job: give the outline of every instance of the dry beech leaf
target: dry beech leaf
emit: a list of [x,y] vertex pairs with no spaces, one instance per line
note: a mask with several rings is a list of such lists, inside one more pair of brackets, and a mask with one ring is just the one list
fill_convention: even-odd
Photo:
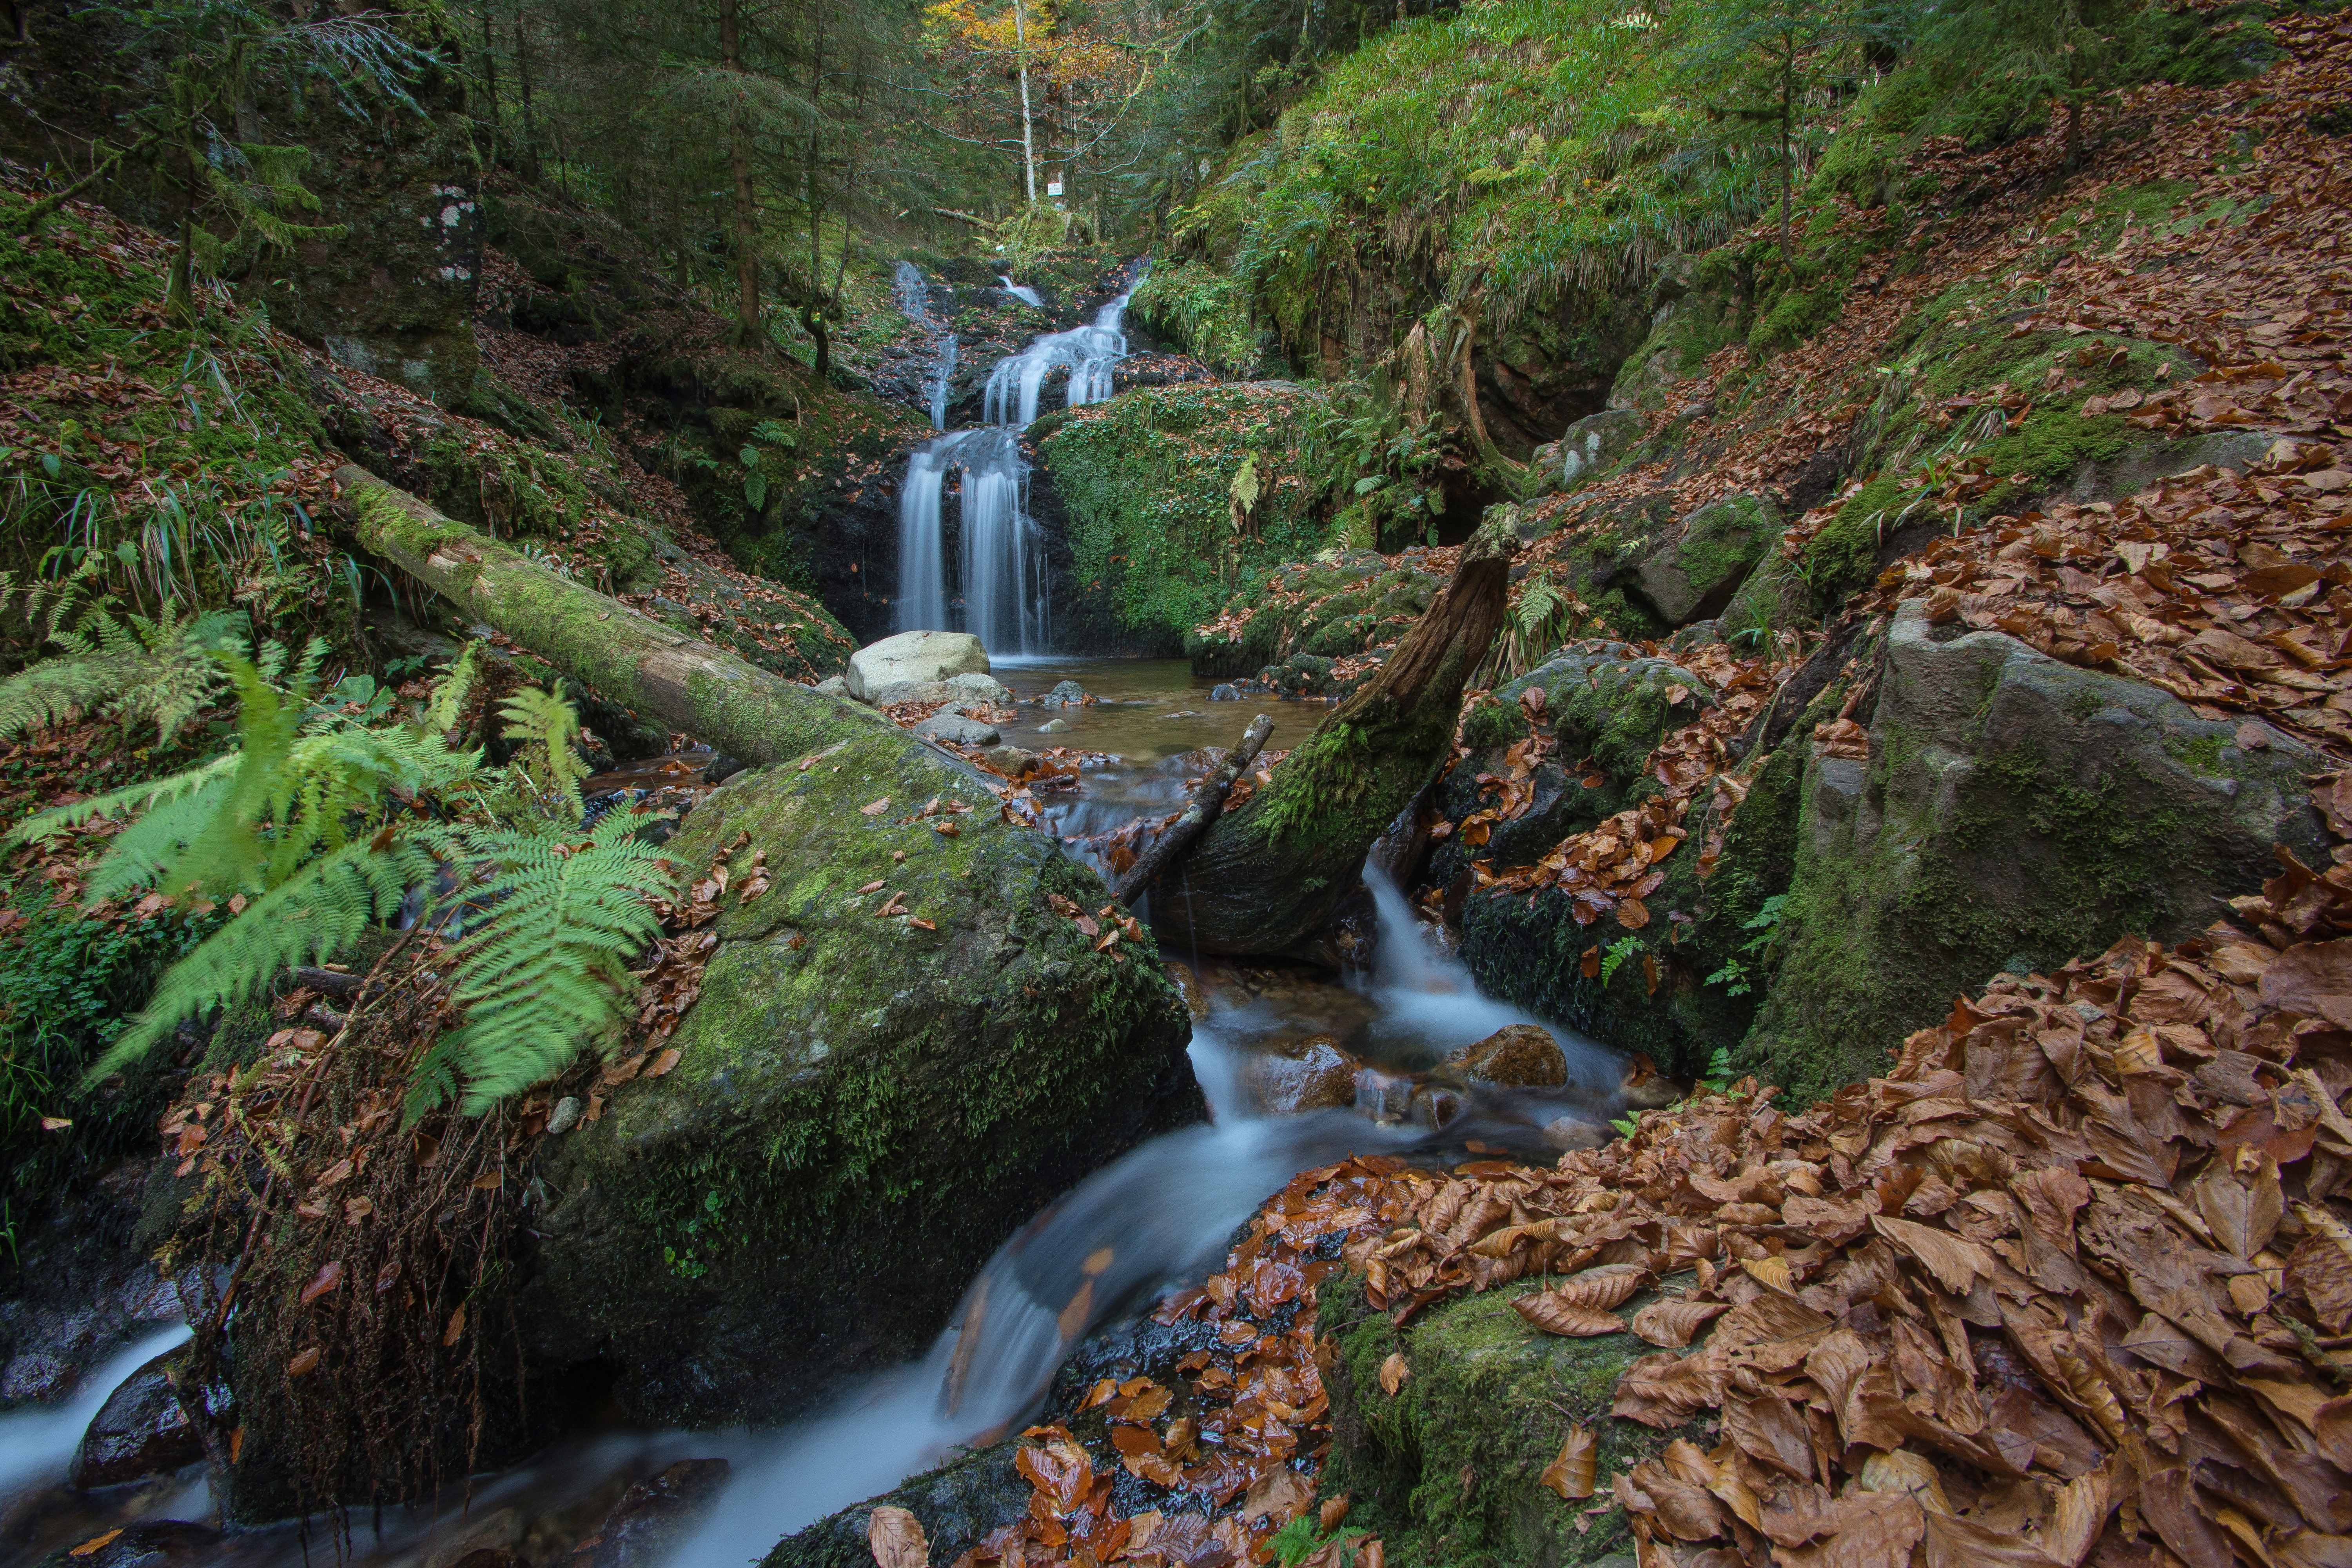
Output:
[[1579,1426],[1570,1428],[1557,1457],[1540,1475],[1539,1481],[1564,1500],[1576,1500],[1593,1496],[1597,1479],[1597,1441],[1588,1426]]
[[1976,1279],[1994,1273],[1991,1258],[1979,1246],[1951,1233],[1912,1221],[1874,1215],[1871,1225],[1880,1234],[1920,1262],[1949,1294],[1965,1297]]
[[102,1533],[70,1549],[68,1555],[77,1558],[91,1556],[113,1542],[123,1534],[123,1527],[118,1527]]
[[343,1266],[341,1260],[332,1260],[321,1266],[313,1279],[303,1288],[299,1298],[301,1304],[307,1305],[336,1289],[341,1283],[343,1274]]
[[1383,1362],[1379,1372],[1379,1381],[1383,1392],[1392,1397],[1396,1395],[1410,1373],[1408,1363],[1402,1352],[1391,1353]]
[[867,1533],[870,1550],[877,1568],[929,1568],[929,1551],[924,1530],[914,1515],[904,1508],[888,1505],[876,1506],[869,1518]]
[[887,795],[859,808],[862,815],[871,817],[878,816],[887,811],[891,803],[890,797]]
[[467,1310],[462,1305],[454,1310],[447,1323],[442,1341],[444,1348],[453,1347],[464,1334],[467,1320]]
[[1516,1298],[1511,1304],[1523,1319],[1546,1332],[1565,1337],[1591,1337],[1625,1331],[1625,1321],[1612,1312],[1562,1301],[1555,1292]]
[[1249,1487],[1243,1500],[1237,1517],[1244,1521],[1269,1520],[1278,1527],[1303,1514],[1312,1503],[1312,1489],[1286,1465],[1276,1464]]
[[1654,1301],[1637,1311],[1630,1325],[1635,1334],[1654,1345],[1676,1349],[1687,1346],[1696,1331],[1728,1309],[1727,1304],[1672,1299]]
[[313,1371],[319,1363],[321,1352],[318,1346],[312,1345],[297,1352],[289,1361],[286,1367],[287,1374],[289,1378],[300,1377]]

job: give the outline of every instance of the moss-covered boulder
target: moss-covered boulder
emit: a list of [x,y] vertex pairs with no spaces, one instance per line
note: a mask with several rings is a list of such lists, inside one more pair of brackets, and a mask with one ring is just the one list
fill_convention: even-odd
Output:
[[[1540,1279],[1440,1303],[1400,1329],[1364,1302],[1361,1277],[1350,1274],[1323,1288],[1318,1318],[1337,1325],[1324,1377],[1331,1400],[1332,1446],[1318,1487],[1321,1496],[1349,1495],[1349,1528],[1377,1531],[1398,1568],[1446,1564],[1467,1568],[1568,1568],[1632,1552],[1631,1534],[1622,1507],[1588,1514],[1612,1502],[1605,1489],[1589,1500],[1563,1500],[1539,1480],[1572,1426],[1588,1426],[1597,1439],[1598,1474],[1603,1482],[1659,1452],[1675,1436],[1609,1415],[1622,1373],[1654,1348],[1627,1332],[1572,1340],[1540,1333],[1509,1304],[1544,1287]],[[1392,1353],[1404,1356],[1405,1376],[1393,1395],[1383,1389],[1380,1371]],[[1639,1296],[1622,1310],[1628,1316],[1647,1300]]]
[[1544,693],[1545,725],[1554,742],[1531,775],[1532,797],[1523,815],[1492,824],[1486,843],[1473,847],[1455,838],[1442,842],[1433,860],[1433,875],[1449,880],[1475,858],[1499,868],[1531,863],[1562,839],[1658,792],[1655,781],[1644,770],[1644,761],[1662,738],[1715,703],[1715,694],[1702,679],[1670,659],[1643,655],[1627,643],[1585,640],[1566,645],[1537,668],[1497,689],[1464,720],[1460,735],[1469,752],[1437,786],[1440,810],[1454,823],[1498,799],[1496,786],[1481,785],[1480,775],[1507,776],[1509,748],[1531,733],[1521,694],[1537,688]]
[[1781,518],[1778,508],[1769,496],[1735,492],[1691,510],[1641,562],[1635,573],[1642,596],[1667,626],[1677,626],[1719,613],[1777,538]]
[[992,1531],[1018,1519],[1027,1510],[1033,1488],[1013,1462],[1021,1443],[1008,1440],[958,1455],[888,1492],[834,1513],[782,1539],[761,1561],[761,1568],[869,1568],[877,1560],[867,1533],[875,1509],[887,1506],[908,1510],[922,1527],[933,1563],[953,1563]]
[[1556,442],[1538,449],[1534,460],[1542,470],[1541,480],[1548,489],[1567,489],[1605,472],[1644,437],[1647,423],[1639,413],[1629,409],[1607,409],[1578,420]]
[[1388,557],[1369,550],[1350,550],[1286,565],[1249,582],[1230,598],[1215,622],[1188,631],[1182,644],[1196,673],[1220,677],[1251,674],[1302,655],[1332,660],[1391,643],[1410,629],[1445,584],[1444,575],[1418,551]]
[[2226,896],[2253,891],[2277,868],[2273,847],[2282,844],[2311,864],[2325,863],[2325,844],[2304,783],[2323,759],[2263,725],[2207,721],[2152,685],[2058,663],[2002,634],[1931,626],[1916,602],[1900,610],[1886,637],[1866,760],[1817,755],[1807,765],[1779,973],[1740,1061],[1803,1102],[1876,1070],[1910,1031],[1942,1019],[1955,995],[1975,993],[2000,970],[2029,973],[2133,932],[2177,942],[2210,924]]
[[1051,900],[1100,905],[1103,887],[1045,835],[1003,821],[983,776],[878,725],[806,760],[745,774],[698,806],[669,852],[697,872],[730,843],[739,889],[758,853],[773,885],[753,900],[729,894],[698,1001],[675,1036],[676,1070],[618,1089],[599,1122],[549,1142],[540,1179],[549,1200],[522,1298],[528,1337],[542,1357],[618,1366],[617,1397],[638,1420],[704,1426],[789,1417],[850,1376],[908,1358],[940,1331],[959,1293],[997,1246],[1045,1202],[1140,1138],[1200,1113],[1183,1047],[1189,1030],[1173,986],[1142,950],[1099,952]]

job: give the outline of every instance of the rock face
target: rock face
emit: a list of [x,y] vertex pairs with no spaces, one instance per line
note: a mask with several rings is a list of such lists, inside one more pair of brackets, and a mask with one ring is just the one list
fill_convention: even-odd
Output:
[[989,675],[991,666],[982,640],[971,634],[914,630],[888,637],[863,647],[852,656],[845,677],[850,696],[875,702],[878,691],[898,683],[943,682],[954,676],[968,674]]
[[1676,626],[1720,612],[1767,551],[1780,531],[1780,511],[1769,497],[1736,493],[1694,510],[1640,563],[1636,574],[1642,595],[1667,625]]
[[[1147,953],[1098,953],[1049,896],[1098,905],[1102,885],[1045,835],[1003,822],[985,777],[878,727],[807,760],[744,773],[700,804],[667,852],[695,868],[743,832],[766,857],[772,889],[721,915],[700,999],[673,1038],[682,1058],[670,1075],[624,1086],[598,1121],[549,1142],[541,1179],[551,1201],[520,1297],[526,1334],[539,1353],[559,1363],[601,1358],[622,1368],[615,1395],[641,1421],[708,1426],[787,1418],[852,1376],[917,1354],[940,1329],[963,1287],[1003,1239],[1052,1197],[1142,1137],[1198,1116],[1202,1105],[1183,1052],[1188,1025],[1174,989]],[[914,817],[933,796],[971,809]]]
[[1815,755],[1806,771],[1791,889],[1780,934],[1786,955],[1743,1061],[1807,1099],[1878,1069],[1888,1049],[2004,969],[2024,973],[2135,932],[2175,942],[2210,925],[2223,897],[2256,889],[2276,868],[2272,847],[2281,844],[2314,866],[2326,861],[2319,822],[2305,798],[2305,781],[2323,762],[2298,744],[2261,726],[2204,721],[2158,688],[2050,660],[2004,634],[1932,626],[1916,601],[1901,607],[1887,637],[1866,759]]
[[[1477,784],[1479,773],[1507,774],[1508,749],[1531,732],[1520,698],[1532,688],[1543,689],[1545,724],[1556,742],[1532,773],[1529,806],[1518,816],[1494,824],[1485,845],[1442,840],[1432,860],[1433,876],[1450,880],[1475,858],[1500,868],[1529,863],[1569,834],[1601,821],[1655,791],[1642,764],[1663,734],[1693,720],[1716,700],[1710,688],[1695,674],[1668,659],[1643,655],[1629,644],[1589,639],[1565,645],[1540,666],[1498,689],[1463,721],[1462,737],[1471,754],[1438,784],[1440,809],[1456,823],[1498,796]],[[1570,773],[1570,767],[1582,761],[1591,769]]]
[[1567,1083],[1566,1059],[1558,1043],[1548,1030],[1534,1025],[1511,1025],[1486,1038],[1457,1049],[1445,1058],[1442,1070],[1463,1080],[1511,1087],[1558,1087]]
[[177,1352],[169,1352],[150,1362],[123,1383],[106,1402],[85,1432],[70,1469],[69,1485],[84,1490],[171,1473],[205,1458],[202,1444],[179,1401],[168,1369]]
[[[1541,1288],[1537,1280],[1439,1303],[1400,1330],[1363,1302],[1361,1277],[1349,1274],[1323,1287],[1318,1321],[1349,1325],[1335,1335],[1337,1354],[1323,1374],[1331,1400],[1333,1446],[1318,1487],[1321,1496],[1350,1495],[1348,1528],[1371,1530],[1382,1536],[1392,1561],[1413,1563],[1508,1563],[1559,1568],[1601,1563],[1633,1551],[1622,1511],[1585,1512],[1606,1499],[1605,1479],[1661,1451],[1678,1433],[1660,1432],[1609,1415],[1619,1375],[1654,1348],[1627,1332],[1575,1340],[1542,1334],[1526,1322],[1509,1303]],[[1539,1480],[1571,1426],[1591,1428],[1603,1489],[1589,1500],[1563,1501]],[[1379,1373],[1390,1355],[1402,1353],[1407,1373],[1394,1395],[1383,1391]],[[1650,1299],[1644,1294],[1617,1309],[1627,1317]]]

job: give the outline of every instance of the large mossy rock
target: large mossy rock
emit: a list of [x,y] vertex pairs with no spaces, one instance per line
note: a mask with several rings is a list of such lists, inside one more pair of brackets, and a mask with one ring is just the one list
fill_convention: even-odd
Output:
[[[1610,1503],[1606,1491],[1584,1500],[1564,1501],[1539,1480],[1571,1426],[1589,1426],[1597,1439],[1599,1477],[1623,1473],[1683,1434],[1659,1431],[1609,1415],[1619,1379],[1629,1365],[1654,1350],[1628,1332],[1572,1340],[1539,1333],[1511,1307],[1511,1300],[1544,1288],[1541,1279],[1442,1302],[1400,1329],[1364,1302],[1361,1276],[1350,1274],[1323,1288],[1318,1319],[1339,1326],[1325,1376],[1331,1401],[1332,1446],[1318,1486],[1322,1497],[1350,1496],[1348,1528],[1377,1531],[1397,1568],[1443,1564],[1474,1568],[1569,1568],[1631,1552],[1631,1537],[1622,1508],[1588,1516],[1585,1510]],[[1406,1376],[1392,1396],[1381,1385],[1381,1368],[1397,1352],[1404,1357]],[[1621,1310],[1628,1316],[1649,1298],[1637,1297]]]
[[1666,625],[1676,627],[1720,612],[1777,538],[1781,517],[1770,497],[1738,492],[1702,505],[1686,515],[1636,567],[1641,595]]
[[1297,563],[1248,583],[1228,601],[1213,629],[1189,631],[1182,643],[1196,674],[1215,677],[1246,676],[1302,653],[1333,659],[1389,643],[1409,631],[1445,584],[1444,575],[1421,559],[1411,555],[1384,556],[1370,550],[1352,550],[1335,556]]
[[[1487,843],[1474,847],[1452,839],[1442,843],[1433,859],[1433,876],[1448,881],[1475,858],[1499,868],[1532,863],[1564,837],[1655,794],[1658,787],[1643,764],[1664,735],[1693,721],[1717,700],[1701,678],[1669,659],[1643,655],[1630,644],[1590,638],[1565,645],[1541,665],[1497,689],[1462,721],[1461,737],[1469,752],[1438,784],[1438,806],[1455,823],[1497,797],[1476,783],[1481,773],[1507,774],[1508,749],[1531,731],[1520,697],[1531,688],[1543,689],[1547,724],[1556,742],[1533,774],[1533,798],[1522,816],[1492,825]],[[1588,788],[1583,779],[1598,776],[1603,783]]]
[[1640,413],[1628,409],[1609,409],[1585,416],[1571,424],[1557,442],[1537,450],[1536,460],[1543,469],[1541,479],[1546,489],[1568,489],[1605,472],[1643,438],[1647,423]]
[[[1185,1052],[1187,1016],[1170,982],[1145,952],[1102,953],[1048,900],[1103,902],[1102,884],[1043,834],[1004,822],[982,776],[879,725],[814,757],[742,775],[698,806],[668,852],[694,875],[730,843],[738,889],[759,851],[774,885],[753,902],[728,894],[698,1001],[675,1036],[676,1070],[619,1089],[598,1122],[549,1142],[541,1178],[549,1202],[521,1300],[531,1348],[556,1362],[617,1364],[619,1401],[638,1420],[702,1426],[783,1419],[852,1376],[908,1358],[938,1334],[960,1292],[1005,1237],[1078,1178],[1145,1136],[1200,1114]],[[933,797],[973,810],[914,818]],[[878,912],[898,892],[905,916]]]
[[2322,865],[2326,850],[2304,784],[2323,759],[2265,726],[2207,721],[2152,685],[2055,662],[2003,634],[1931,626],[1916,602],[1902,606],[1887,635],[1866,761],[1818,755],[1807,765],[1778,974],[1740,1061],[1803,1102],[1876,1071],[1909,1032],[1944,1018],[1955,996],[1975,993],[1998,972],[2043,970],[2131,932],[2177,942],[2210,925],[2229,896],[2254,891],[2275,869],[2274,845]]

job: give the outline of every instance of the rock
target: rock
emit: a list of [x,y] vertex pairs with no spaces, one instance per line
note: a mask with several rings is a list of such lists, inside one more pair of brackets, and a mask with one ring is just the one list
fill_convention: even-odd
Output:
[[913,733],[961,746],[984,747],[996,745],[1000,739],[999,731],[992,725],[950,712],[940,712],[913,726]]
[[1612,408],[1582,418],[1570,425],[1556,445],[1556,465],[1545,479],[1561,489],[1570,488],[1610,468],[1646,433],[1644,416],[1630,409]]
[[[763,850],[772,890],[720,915],[699,999],[671,1040],[682,1058],[670,1074],[619,1087],[600,1120],[541,1147],[547,1208],[518,1302],[526,1343],[556,1365],[598,1360],[618,1369],[614,1398],[641,1423],[703,1426],[784,1420],[822,1399],[849,1376],[921,1354],[1007,1228],[1145,1136],[1198,1117],[1202,1104],[1183,1052],[1189,1026],[1177,994],[1153,962],[1114,963],[1049,902],[1057,894],[1091,909],[1104,900],[1100,879],[1045,834],[1003,821],[988,776],[879,726],[831,748],[813,769],[763,768],[711,794],[667,850],[679,864],[707,864],[717,848],[750,834],[734,863]],[[958,837],[902,819],[936,796],[973,809],[940,813]],[[875,914],[895,892],[933,930]]]
[[943,682],[955,696],[950,700],[982,702],[997,706],[1010,705],[1015,700],[1014,692],[988,674],[966,673],[951,677]]
[[1484,1039],[1458,1048],[1445,1058],[1442,1069],[1465,1080],[1511,1087],[1560,1087],[1568,1081],[1565,1056],[1550,1032],[1535,1025],[1511,1025]]
[[816,683],[813,689],[825,695],[846,697],[850,695],[845,679],[840,676],[831,676]]
[[[1364,1302],[1361,1276],[1350,1273],[1324,1285],[1318,1321],[1339,1325],[1324,1381],[1331,1401],[1331,1448],[1317,1489],[1323,1496],[1350,1496],[1348,1527],[1379,1533],[1397,1562],[1540,1563],[1551,1568],[1630,1564],[1631,1540],[1622,1510],[1591,1510],[1608,1500],[1607,1479],[1657,1454],[1689,1429],[1657,1431],[1609,1413],[1624,1368],[1654,1349],[1627,1331],[1581,1339],[1546,1335],[1529,1326],[1509,1303],[1545,1286],[1536,1279],[1433,1304],[1401,1330]],[[1586,1426],[1596,1438],[1600,1490],[1591,1499],[1563,1501],[1538,1479],[1572,1426]],[[1384,1362],[1402,1354],[1408,1373],[1393,1396],[1379,1382]],[[1615,1310],[1626,1318],[1655,1297],[1644,1291]]]
[[1998,971],[2052,967],[2133,933],[2177,942],[2210,924],[2226,897],[2255,891],[2277,868],[2274,844],[2315,866],[2327,855],[2305,782],[2325,761],[2280,733],[2257,751],[2240,744],[2236,721],[2206,721],[2153,685],[2053,661],[2002,633],[1932,626],[1916,600],[1898,609],[1879,659],[1874,711],[1867,711],[1869,760],[1814,756],[1806,769],[1780,969],[1738,1067],[1756,1068],[1801,1104],[1880,1068],[1908,1032],[1945,1019],[1953,995],[1976,994]]
[[16,1264],[6,1295],[0,1299],[0,1408],[21,1404],[54,1405],[66,1401],[84,1378],[141,1337],[183,1318],[177,1293],[148,1260],[153,1247],[123,1244],[139,1224],[142,1194],[147,1191],[151,1162],[134,1157],[90,1180],[82,1177],[20,1224]]
[[[87,1540],[62,1545],[41,1560],[40,1568],[196,1568],[223,1562],[226,1538],[221,1531],[206,1525],[173,1521],[135,1522],[123,1527],[103,1544],[83,1552]],[[91,1541],[105,1536],[107,1531],[94,1531]]]
[[1066,719],[1056,718],[1038,727],[1038,733],[1066,733],[1074,728]]
[[703,768],[702,776],[704,784],[714,785],[720,784],[744,771],[746,764],[738,759],[724,753],[716,753]]
[[560,1135],[570,1131],[578,1121],[583,1110],[582,1101],[575,1096],[566,1096],[557,1100],[551,1112],[545,1131],[550,1135]]
[[1355,1082],[1359,1063],[1329,1035],[1318,1035],[1280,1044],[1251,1062],[1244,1071],[1244,1083],[1263,1110],[1270,1114],[1285,1115],[1315,1110],[1353,1107],[1356,1100]]
[[1041,706],[1082,706],[1093,699],[1079,683],[1072,679],[1064,679],[1037,700]]
[[908,1509],[923,1527],[932,1564],[954,1563],[989,1533],[1027,1508],[1032,1488],[1014,1467],[1020,1441],[1008,1439],[990,1447],[966,1452],[887,1492],[813,1523],[780,1542],[762,1561],[760,1568],[874,1568],[875,1559],[867,1536],[874,1508],[886,1505]]
[[[1479,773],[1507,773],[1506,752],[1530,731],[1519,699],[1532,688],[1545,691],[1547,721],[1557,742],[1532,775],[1533,795],[1522,816],[1493,824],[1486,846],[1471,847],[1452,837],[1439,840],[1430,860],[1431,875],[1442,883],[1460,874],[1473,856],[1500,868],[1531,863],[1569,835],[1623,809],[1643,787],[1645,758],[1665,733],[1693,721],[1717,700],[1699,677],[1669,659],[1643,655],[1629,644],[1593,639],[1567,644],[1535,669],[1499,689],[1463,721],[1462,737],[1471,754],[1436,786],[1435,800],[1446,820],[1458,823],[1496,796],[1476,785]],[[1591,772],[1570,773],[1569,764],[1590,763]],[[1600,785],[1586,788],[1586,777],[1600,778]]]
[[1210,696],[1211,701],[1238,701],[1243,700],[1242,694],[1233,683],[1219,683],[1213,687]]
[[679,1460],[652,1478],[629,1488],[595,1533],[578,1543],[568,1560],[567,1568],[657,1568],[682,1537],[709,1511],[732,1468],[724,1458]]
[[2137,493],[2162,479],[2176,476],[2208,464],[2244,472],[2264,457],[2275,437],[2260,431],[2215,431],[2172,440],[2152,441],[2135,446],[2105,462],[2084,459],[2069,477],[2063,493],[2065,499],[2079,503],[2118,500]]
[[1693,510],[1640,563],[1635,573],[1642,595],[1669,626],[1677,626],[1720,611],[1767,552],[1779,532],[1780,515],[1769,497],[1743,493],[1727,496]]
[[1006,776],[1015,779],[1024,777],[1037,767],[1040,760],[1035,753],[1015,745],[1000,744],[988,752],[988,762]]
[[992,666],[981,639],[970,634],[912,630],[868,645],[852,655],[845,679],[849,696],[879,704],[875,693],[898,682],[940,682],[959,674],[988,674]]
[[86,1490],[171,1473],[205,1458],[203,1447],[177,1396],[169,1370],[179,1355],[172,1351],[147,1363],[114,1391],[89,1424],[76,1452],[69,1475],[69,1485]]

